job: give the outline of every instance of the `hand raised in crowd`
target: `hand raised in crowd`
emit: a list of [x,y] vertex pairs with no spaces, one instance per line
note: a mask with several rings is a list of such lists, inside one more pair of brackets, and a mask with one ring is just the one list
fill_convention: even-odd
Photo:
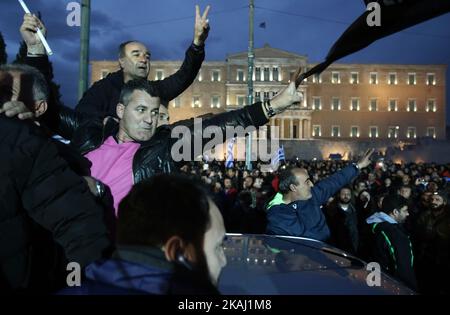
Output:
[[364,168],[370,165],[371,163],[370,158],[373,153],[374,153],[374,149],[372,148],[373,149],[368,149],[363,156],[357,163],[357,164],[359,168],[360,169]]
[[209,21],[207,17],[210,8],[209,4],[206,8],[203,14],[204,15],[200,15],[200,9],[198,5],[196,5],[196,15],[195,19],[194,36],[194,44],[198,46],[203,45],[205,41],[208,36],[210,28],[209,25]]
[[276,114],[280,113],[286,109],[294,104],[303,102],[303,93],[296,90],[294,81],[290,81],[292,82],[284,89],[280,92],[273,98],[269,101],[272,107]]
[[22,38],[26,44],[28,49],[28,52],[34,54],[45,54],[45,49],[39,38],[37,34],[37,29],[40,29],[44,37],[46,33],[46,29],[42,22],[35,16],[31,14],[25,14],[24,17],[23,22],[20,28],[20,31]]
[[4,114],[8,117],[13,117],[17,116],[18,118],[22,120],[35,118],[35,113],[28,108],[23,102],[19,101],[9,101],[5,103],[4,102],[3,106],[0,106],[0,114]]

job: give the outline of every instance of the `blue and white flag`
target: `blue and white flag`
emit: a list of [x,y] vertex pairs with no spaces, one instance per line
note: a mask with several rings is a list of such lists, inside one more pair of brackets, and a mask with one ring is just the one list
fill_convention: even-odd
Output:
[[227,168],[232,168],[234,165],[234,155],[233,153],[234,149],[234,145],[236,141],[236,138],[232,138],[228,141],[227,146],[227,156],[225,166]]
[[284,148],[282,145],[281,147],[279,147],[277,151],[272,155],[271,162],[272,169],[275,171],[278,167],[280,163],[280,161],[285,161],[285,157]]

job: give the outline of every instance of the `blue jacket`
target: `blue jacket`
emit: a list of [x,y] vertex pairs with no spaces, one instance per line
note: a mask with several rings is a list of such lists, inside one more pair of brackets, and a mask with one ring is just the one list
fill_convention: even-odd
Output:
[[138,295],[149,294],[156,295],[179,294],[185,295],[196,294],[217,294],[218,291],[206,277],[200,276],[196,271],[191,271],[186,268],[167,261],[161,249],[138,246],[122,246],[116,251],[111,259],[104,260],[93,263],[86,267],[85,273],[86,279],[84,279],[79,287],[68,287],[58,294],[67,295],[127,295],[131,294]]
[[267,234],[305,237],[323,241],[327,240],[330,234],[325,217],[320,207],[342,187],[349,183],[358,173],[357,168],[353,165],[348,166],[316,184],[311,190],[312,196],[309,200],[299,200],[286,204],[281,202],[268,208],[267,216],[268,224],[266,230]]

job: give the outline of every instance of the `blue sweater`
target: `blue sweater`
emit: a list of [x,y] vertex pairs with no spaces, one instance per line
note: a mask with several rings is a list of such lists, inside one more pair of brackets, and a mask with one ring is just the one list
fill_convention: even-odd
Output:
[[283,235],[312,238],[317,240],[324,241],[331,235],[324,215],[320,207],[341,188],[350,182],[358,173],[357,167],[350,165],[316,184],[311,190],[312,196],[309,200],[298,200],[288,204],[280,203],[271,206],[269,205],[267,216],[268,224],[266,230],[266,234],[279,235]]

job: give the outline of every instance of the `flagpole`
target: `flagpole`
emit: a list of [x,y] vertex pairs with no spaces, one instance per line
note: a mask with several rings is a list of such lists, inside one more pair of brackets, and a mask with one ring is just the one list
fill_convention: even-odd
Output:
[[[249,0],[249,35],[248,58],[248,71],[247,82],[248,90],[247,101],[247,105],[253,104],[253,79],[254,57],[254,28],[253,30],[254,24],[254,0]],[[246,167],[248,170],[252,170],[251,157],[252,159],[252,135],[253,134],[249,133],[247,138],[246,149]]]
[[89,57],[89,47],[90,25],[90,0],[81,0],[81,19],[80,42],[80,57],[79,72],[78,95],[78,99],[81,99],[88,86]]

